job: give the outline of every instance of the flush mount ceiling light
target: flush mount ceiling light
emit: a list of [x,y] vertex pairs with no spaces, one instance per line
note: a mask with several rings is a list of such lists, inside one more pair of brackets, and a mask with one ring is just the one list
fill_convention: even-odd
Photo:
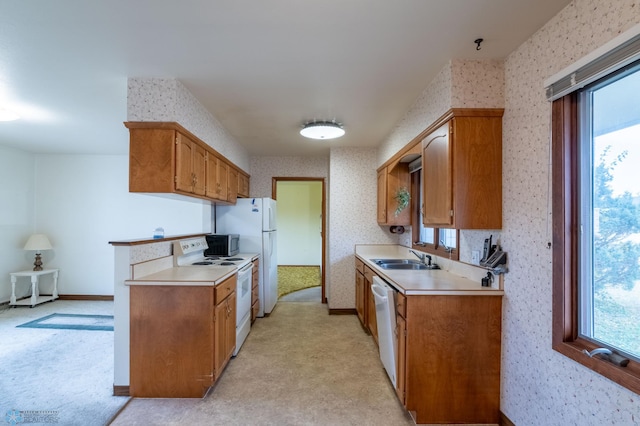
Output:
[[315,121],[306,123],[300,133],[304,137],[315,139],[332,139],[340,137],[344,135],[345,131],[342,127],[342,125],[333,121]]
[[0,121],[13,121],[19,119],[20,117],[19,115],[13,112],[6,109],[0,108]]

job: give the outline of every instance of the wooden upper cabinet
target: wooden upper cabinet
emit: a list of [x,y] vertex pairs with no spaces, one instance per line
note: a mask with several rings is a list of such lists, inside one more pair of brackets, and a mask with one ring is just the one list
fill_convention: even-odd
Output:
[[235,203],[238,192],[238,177],[239,173],[237,169],[233,166],[229,166],[228,172],[227,193],[227,201]]
[[216,155],[209,153],[207,160],[207,187],[206,196],[221,201],[228,201],[228,172],[229,166],[223,159]]
[[238,182],[237,195],[238,197],[247,198],[249,197],[250,189],[250,176],[240,170],[238,172]]
[[246,194],[248,198],[249,177],[224,157],[179,124],[171,122],[126,122],[125,126],[130,130],[129,192],[179,194],[227,204],[235,204],[236,196],[241,186],[237,177],[240,174],[247,179],[242,183],[246,186]]
[[379,224],[385,224],[387,216],[387,178],[386,167],[377,172],[377,220]]
[[423,223],[431,225],[453,225],[453,217],[452,160],[450,153],[449,122],[426,137],[423,141],[423,186],[424,190],[422,212],[423,210]]
[[377,181],[377,216],[379,225],[411,225],[410,203],[404,208],[397,213],[398,203],[396,196],[399,190],[403,188],[410,192],[410,177],[408,163],[397,162],[379,170]]
[[201,195],[205,194],[205,174],[206,150],[200,145],[182,133],[176,131],[176,169],[175,186],[176,190]]
[[423,190],[423,224],[429,226],[462,229],[502,229],[502,109],[480,110],[464,110],[452,110],[451,117],[446,122],[423,138],[422,172]]

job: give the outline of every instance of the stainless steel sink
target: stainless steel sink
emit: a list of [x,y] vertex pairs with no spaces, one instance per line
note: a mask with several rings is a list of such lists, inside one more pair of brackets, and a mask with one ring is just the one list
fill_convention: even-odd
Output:
[[434,264],[430,265],[424,264],[417,260],[409,259],[372,259],[372,261],[382,269],[395,270],[427,270],[440,269],[439,266]]
[[411,259],[372,259],[371,261],[379,265],[384,264],[420,264],[420,261]]
[[422,270],[433,269],[425,264],[415,263],[383,263],[378,265],[383,269],[394,270]]

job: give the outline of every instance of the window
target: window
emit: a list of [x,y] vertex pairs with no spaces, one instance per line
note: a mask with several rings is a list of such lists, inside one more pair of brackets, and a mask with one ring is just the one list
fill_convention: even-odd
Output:
[[[553,279],[553,348],[631,390],[640,393],[640,171],[640,111],[635,94],[640,93],[640,61],[604,77],[579,90],[554,101],[552,130],[553,148],[553,218],[554,222]],[[630,360],[625,368],[598,356],[590,357],[582,351],[591,351],[596,348],[606,348]]]
[[579,290],[580,309],[579,334],[603,345],[640,359],[640,213],[640,172],[637,168],[640,163],[640,109],[634,105],[640,92],[640,65],[608,78],[583,90],[579,96],[579,151],[581,160],[579,182],[581,189],[579,208],[581,233],[579,240],[580,264],[579,277],[580,281]]
[[412,229],[413,248],[419,250],[445,257],[455,260],[459,259],[458,245],[459,233],[457,229],[437,228],[427,227],[423,225],[421,207],[423,204],[423,190],[420,169],[414,170],[413,168],[411,178],[412,191],[411,198],[416,201],[412,206],[412,223],[416,224]]

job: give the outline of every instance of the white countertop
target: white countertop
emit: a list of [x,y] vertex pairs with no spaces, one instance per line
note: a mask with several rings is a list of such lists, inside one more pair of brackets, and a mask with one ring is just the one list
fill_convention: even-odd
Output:
[[[216,286],[237,272],[240,265],[225,266],[217,265],[188,265],[169,268],[147,275],[138,278],[134,280],[125,280],[125,285],[182,286]],[[258,257],[258,254],[241,254],[236,255],[239,257],[244,257],[253,260]]]
[[407,247],[396,245],[356,245],[354,254],[378,275],[405,295],[467,295],[490,296],[502,296],[504,292],[499,287],[499,280],[497,276],[492,287],[482,287],[480,279],[488,273],[486,269],[450,260],[432,255],[432,263],[436,263],[443,269],[435,270],[394,270],[382,269],[370,259],[389,258],[396,259],[410,259],[417,258],[409,252]]
[[175,286],[183,285],[186,286],[214,286],[220,283],[237,272],[236,266],[182,266],[180,267],[174,267],[133,280],[126,280],[124,285],[152,285]]

